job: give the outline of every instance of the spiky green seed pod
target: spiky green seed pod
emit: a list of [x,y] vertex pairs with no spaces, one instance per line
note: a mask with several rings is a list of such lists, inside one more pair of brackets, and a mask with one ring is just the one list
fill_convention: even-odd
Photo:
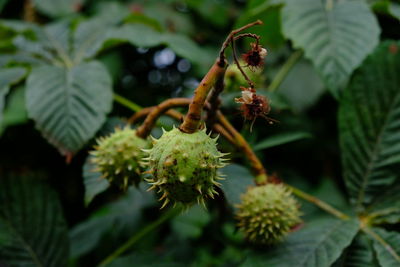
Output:
[[267,184],[262,186],[250,187],[241,197],[242,203],[238,205],[237,216],[239,229],[243,232],[248,240],[256,244],[273,244],[282,241],[286,235],[290,232],[292,228],[301,222],[300,216],[299,205],[291,193],[290,189],[282,184]]
[[141,150],[150,146],[150,142],[136,136],[136,131],[127,126],[123,129],[116,128],[115,132],[107,137],[102,137],[97,140],[98,144],[91,153],[93,155],[92,162],[97,166],[97,170],[101,172],[103,177],[107,179],[111,183],[119,187],[124,190],[131,184],[137,185],[140,181],[140,176],[143,169],[140,164],[140,163],[145,153]]
[[149,150],[145,150],[149,153],[145,163],[149,166],[149,171],[153,177],[147,181],[152,185],[148,190],[155,189],[162,194],[160,200],[164,200],[162,208],[171,201],[189,206],[195,203],[200,203],[204,205],[205,199],[214,197],[217,193],[214,187],[220,185],[217,180],[222,179],[217,170],[226,165],[226,159],[221,158],[226,155],[218,151],[216,140],[218,138],[213,139],[203,130],[191,134],[183,133],[179,129],[175,128],[168,132],[164,132],[160,139],[153,141],[154,147]]

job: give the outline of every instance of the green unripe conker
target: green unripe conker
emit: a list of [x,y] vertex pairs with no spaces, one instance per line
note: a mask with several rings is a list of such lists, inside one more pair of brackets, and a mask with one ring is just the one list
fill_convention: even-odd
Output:
[[241,196],[241,203],[238,207],[236,215],[238,222],[238,227],[249,241],[256,244],[273,244],[282,241],[292,228],[301,222],[300,215],[299,206],[295,198],[293,197],[289,188],[282,184],[266,184],[266,185],[251,187]]
[[189,206],[195,203],[200,203],[204,205],[205,198],[213,198],[216,193],[215,186],[220,185],[217,181],[220,177],[218,169],[226,165],[223,158],[224,154],[218,151],[216,140],[218,138],[213,139],[203,130],[191,134],[185,133],[176,128],[166,132],[157,140],[154,139],[153,148],[147,151],[148,155],[145,162],[149,167],[152,178],[148,179],[151,185],[150,190],[155,189],[162,194],[160,200],[164,200],[163,207],[171,201]]
[[115,132],[107,137],[102,137],[97,140],[97,146],[95,146],[95,150],[90,153],[93,155],[92,162],[97,166],[97,170],[101,172],[102,176],[107,179],[111,183],[125,190],[131,183],[137,185],[141,180],[140,176],[143,169],[140,164],[140,163],[145,153],[141,150],[150,146],[150,142],[141,138],[136,135],[136,130],[126,127],[123,129],[116,128]]

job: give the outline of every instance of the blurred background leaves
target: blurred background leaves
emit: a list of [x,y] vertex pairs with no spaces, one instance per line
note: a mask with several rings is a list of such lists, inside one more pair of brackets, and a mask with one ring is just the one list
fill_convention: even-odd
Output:
[[[399,91],[399,44],[400,32],[400,2],[385,0],[204,0],[130,1],[58,0],[0,0],[0,224],[0,262],[15,266],[36,261],[35,257],[46,266],[62,266],[68,264],[72,266],[95,266],[132,236],[162,216],[154,195],[147,192],[144,184],[123,194],[106,183],[90,164],[88,154],[96,137],[108,134],[115,125],[125,124],[134,111],[172,97],[189,97],[214,60],[225,37],[232,29],[258,19],[265,23],[250,31],[259,34],[269,53],[263,70],[253,74],[259,93],[270,98],[272,109],[270,116],[280,122],[271,126],[261,119],[257,120],[251,133],[241,117],[233,98],[240,96],[239,86],[245,83],[232,66],[227,70],[226,89],[222,96],[222,110],[248,141],[271,174],[284,181],[320,198],[350,215],[357,214],[361,221],[366,218],[375,226],[371,230],[386,240],[393,253],[365,232],[359,232],[358,222],[332,219],[308,202],[300,201],[304,224],[281,245],[262,252],[246,243],[236,229],[232,212],[242,193],[253,183],[246,159],[223,138],[219,138],[220,150],[231,153],[231,164],[221,171],[226,175],[218,200],[207,203],[208,211],[196,206],[161,225],[138,242],[124,255],[115,260],[110,266],[127,266],[134,261],[139,266],[238,266],[281,266],[291,261],[300,266],[397,266],[400,215],[398,161]],[[167,128],[180,124],[164,117],[159,122]],[[249,39],[237,44],[241,53],[248,49]],[[19,244],[22,240],[35,250],[31,254]],[[17,232],[8,231],[10,222],[16,225]],[[153,132],[156,137],[162,132],[158,126]],[[69,156],[70,165],[58,151]],[[21,225],[28,216],[31,224]],[[45,238],[39,242],[37,237],[42,234]]]

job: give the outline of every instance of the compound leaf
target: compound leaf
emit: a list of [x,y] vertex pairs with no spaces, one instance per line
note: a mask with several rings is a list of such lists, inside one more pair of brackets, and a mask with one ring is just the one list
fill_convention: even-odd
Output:
[[38,179],[34,179],[34,177],[9,177],[0,179],[0,265],[13,267],[16,266],[66,266],[68,255],[68,242],[67,227],[63,217],[61,208],[56,195],[50,188],[41,184]]
[[106,113],[110,111],[112,104],[112,87],[110,75],[102,64],[93,60],[92,62],[83,63],[69,68],[47,65],[41,66],[34,69],[28,78],[26,92],[26,102],[29,117],[35,120],[36,126],[48,140],[51,143],[57,147],[62,154],[67,155],[73,154],[83,147],[88,140],[93,137],[96,132],[101,126],[106,118]]
[[0,69],[0,123],[2,120],[2,115],[5,105],[5,98],[9,91],[11,85],[15,84],[17,82],[26,75],[26,71],[24,68],[14,67],[16,68],[12,68]]
[[397,232],[391,232],[381,229],[375,229],[373,230],[377,235],[381,237],[381,242],[374,240],[374,248],[376,252],[379,262],[381,266],[390,267],[395,267],[400,265],[400,234]]
[[378,43],[380,30],[376,19],[366,3],[360,1],[342,0],[344,1],[324,0],[319,1],[311,0],[288,0],[282,11],[282,26],[284,34],[293,41],[293,45],[298,48],[304,49],[305,57],[311,60],[320,73],[326,84],[334,93],[343,86],[354,69],[359,66],[364,59],[375,47]]
[[276,246],[261,254],[252,255],[242,266],[265,266],[284,267],[288,266],[309,267],[329,266],[339,258],[345,248],[349,246],[358,231],[358,223],[352,220],[325,219],[313,221],[303,228],[289,235],[285,243]]
[[399,43],[391,42],[385,42],[365,62],[361,68],[356,72],[342,99],[339,112],[340,143],[341,147],[344,176],[350,198],[359,210],[366,204],[370,203],[387,188],[399,179],[400,153],[400,80],[398,74],[400,70],[400,62]]

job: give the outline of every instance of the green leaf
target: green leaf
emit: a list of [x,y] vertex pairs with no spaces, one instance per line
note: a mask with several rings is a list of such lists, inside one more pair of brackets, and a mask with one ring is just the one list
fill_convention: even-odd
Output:
[[162,33],[158,32],[152,28],[146,25],[140,24],[126,24],[108,34],[107,39],[108,41],[117,40],[128,42],[135,46],[142,47],[151,47],[159,45],[162,43]]
[[307,138],[311,138],[313,136],[309,133],[305,132],[290,132],[286,133],[283,133],[272,136],[270,136],[256,144],[253,148],[254,151],[262,150],[264,149],[273,147],[303,139]]
[[16,87],[18,88],[13,89],[8,97],[8,102],[4,110],[3,115],[3,119],[0,123],[0,136],[7,127],[27,122],[28,120],[25,104],[25,88],[21,87]]
[[206,68],[206,70],[212,65],[216,57],[217,51],[214,53],[209,53],[207,49],[201,47],[192,40],[186,36],[179,34],[165,33],[162,37],[163,43],[167,45],[178,55],[187,59],[193,63],[200,65]]
[[26,70],[24,68],[20,68],[16,67],[18,68],[12,68],[0,69],[0,124],[2,120],[2,115],[5,105],[5,98],[9,91],[10,87],[11,86],[16,83],[20,81],[26,74]]
[[400,157],[400,77],[395,74],[400,72],[400,54],[392,48],[398,49],[400,43],[386,42],[379,47],[364,63],[362,67],[356,72],[340,103],[339,117],[340,139],[344,176],[350,198],[359,210],[366,204],[371,203],[374,197],[381,195],[384,189],[389,187],[399,177]]
[[279,87],[279,93],[285,97],[296,112],[300,112],[304,111],[312,106],[316,103],[326,90],[324,85],[316,70],[308,60],[301,60],[295,64],[284,79],[282,83]]
[[184,35],[173,33],[161,33],[145,25],[139,24],[125,24],[119,28],[109,32],[106,38],[107,42],[128,42],[135,46],[142,47],[151,47],[163,44],[169,47],[178,55],[187,59],[193,63],[203,66],[211,66],[215,55],[212,55],[198,45],[192,40]]
[[84,196],[85,204],[87,205],[91,202],[96,195],[100,193],[105,191],[110,185],[107,179],[103,178],[101,173],[97,171],[96,170],[96,165],[92,163],[91,158],[92,160],[92,156],[88,156],[83,167],[83,176],[85,191],[85,198]]
[[396,232],[391,232],[381,229],[376,228],[372,230],[382,239],[380,243],[376,238],[374,241],[374,246],[380,265],[386,267],[398,267],[400,264],[400,233]]
[[193,0],[185,0],[185,4],[190,8],[194,9],[196,11],[208,22],[220,28],[222,28],[229,23],[229,10],[234,7],[228,2],[220,2],[212,0],[205,0],[201,1]]
[[58,1],[50,0],[33,0],[35,7],[36,8],[41,12],[51,17],[59,17],[67,15],[79,11],[83,4],[84,4],[85,0],[56,0]]
[[395,224],[400,222],[400,179],[398,179],[396,183],[392,185],[387,189],[386,189],[384,194],[381,194],[375,198],[373,203],[367,207],[367,211],[368,215],[372,218],[372,222],[374,225],[379,224]]
[[221,170],[224,175],[226,175],[225,180],[221,180],[221,187],[228,202],[231,206],[235,206],[241,202],[240,198],[241,194],[245,193],[249,186],[254,186],[253,175],[245,168],[239,165],[231,164]]
[[355,68],[359,66],[364,59],[375,47],[378,44],[380,31],[377,21],[366,3],[359,1],[344,0],[340,1],[328,0],[314,1],[316,0],[288,0],[282,11],[282,25],[284,34],[293,41],[295,47],[304,49],[305,57],[311,60],[320,73],[327,86],[336,94],[338,89],[344,85]]
[[372,7],[375,12],[387,14],[399,20],[400,20],[400,4],[396,3],[392,3],[391,1],[387,0],[380,0],[382,1],[377,1],[372,3]]
[[123,197],[116,201],[104,206],[94,214],[87,220],[75,226],[70,232],[71,251],[70,256],[72,259],[76,259],[80,256],[85,254],[94,249],[105,236],[107,233],[111,233],[115,236],[119,236],[119,240],[126,238],[140,227],[142,218],[142,209],[147,206],[156,203],[153,195],[148,193],[143,187],[138,189],[131,187]]
[[68,68],[46,65],[35,68],[29,76],[27,82],[26,102],[29,117],[35,120],[36,126],[48,140],[52,144],[58,148],[61,153],[65,155],[75,153],[84,146],[86,142],[93,137],[96,132],[104,122],[106,118],[106,113],[110,111],[112,104],[112,89],[111,78],[104,66],[98,62],[93,61]]
[[114,27],[110,27],[114,25],[109,19],[104,19],[95,17],[95,18],[85,21],[81,22],[77,27],[73,35],[73,57],[75,62],[81,62],[82,60],[91,58],[95,56],[100,49],[102,45],[107,39],[108,34],[114,32]]
[[238,28],[250,23],[259,19],[263,22],[263,25],[259,25],[251,29],[251,33],[257,34],[261,36],[261,42],[264,43],[267,48],[275,48],[279,47],[283,45],[285,40],[282,34],[281,25],[281,5],[283,0],[279,1],[275,0],[253,0],[248,2],[245,10],[236,22],[234,28]]
[[379,263],[378,263],[374,253],[371,240],[364,234],[360,232],[356,237],[348,249],[346,249],[342,256],[332,267],[380,267]]
[[69,53],[70,47],[69,48],[70,38],[70,20],[62,20],[40,27],[36,25],[26,24],[12,26],[15,28],[17,27],[28,32],[30,34],[20,34],[13,40],[13,44],[16,46],[17,50],[14,60],[23,60],[22,62],[30,63],[35,59],[40,62],[44,62],[56,65],[72,65]]
[[132,267],[132,263],[134,263],[135,267],[149,267],[147,266],[156,267],[183,267],[186,265],[174,262],[169,259],[165,257],[161,257],[155,253],[145,253],[135,252],[133,254],[115,259],[107,266],[112,267]]
[[172,228],[177,234],[183,238],[199,238],[202,234],[203,227],[210,222],[211,218],[209,213],[204,208],[199,205],[194,205],[186,212],[180,214],[172,219]]
[[86,58],[91,58],[101,51],[113,46],[125,43],[129,43],[135,46],[142,47],[154,47],[163,43],[163,34],[146,25],[137,23],[133,24],[125,24],[119,27],[109,27],[109,23],[106,21],[97,19],[94,19],[81,23],[78,27],[74,35],[75,42],[74,43],[74,58],[78,62]]
[[249,256],[242,266],[266,266],[283,267],[292,266],[301,267],[305,266],[310,267],[331,266],[331,264],[337,260],[345,248],[349,246],[358,231],[358,222],[351,220],[325,219],[311,222],[305,225],[304,228],[290,234],[285,242],[269,249],[265,253],[261,253]]
[[1,13],[4,7],[7,3],[9,0],[0,0],[0,13]]
[[35,177],[23,177],[11,176],[6,178],[3,176],[0,181],[0,265],[13,267],[14,266],[66,266],[68,254],[68,245],[67,226],[63,217],[61,208],[56,195],[50,188],[44,185]]

